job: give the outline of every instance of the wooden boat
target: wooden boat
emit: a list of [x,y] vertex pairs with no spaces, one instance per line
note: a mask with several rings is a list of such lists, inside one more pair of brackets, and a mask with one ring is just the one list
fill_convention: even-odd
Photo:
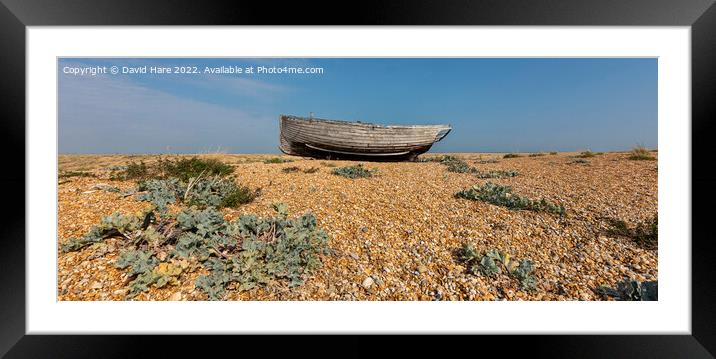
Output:
[[279,148],[284,154],[299,156],[328,159],[362,160],[373,161],[414,161],[418,155],[429,150],[433,144],[443,139],[451,130],[450,125],[381,125],[368,123],[298,117],[289,115],[281,115],[279,119],[280,125],[280,141]]

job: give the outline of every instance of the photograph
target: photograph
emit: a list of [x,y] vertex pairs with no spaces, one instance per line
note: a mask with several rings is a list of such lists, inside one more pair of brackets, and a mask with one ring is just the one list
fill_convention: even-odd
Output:
[[[343,356],[361,356],[366,351],[391,353],[464,351],[466,345],[425,345],[425,336],[468,338],[474,346],[510,347],[509,354],[559,358],[712,358],[716,352],[712,284],[714,275],[707,207],[716,178],[708,168],[714,107],[716,0],[595,2],[555,0],[547,1],[369,3],[331,17],[311,6],[240,3],[220,7],[194,2],[156,2],[0,0],[0,64],[7,171],[3,180],[10,216],[3,227],[0,357],[121,357],[186,355],[189,335],[204,353],[223,350],[228,335],[268,341],[251,349],[292,352],[307,347],[306,337],[330,335]],[[421,341],[413,347],[399,342],[414,335]],[[382,335],[393,345],[378,345]]]
[[57,57],[57,301],[658,301],[658,57]]

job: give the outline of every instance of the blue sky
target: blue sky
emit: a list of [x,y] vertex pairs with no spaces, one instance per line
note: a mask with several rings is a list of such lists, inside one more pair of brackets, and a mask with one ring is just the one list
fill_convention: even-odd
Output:
[[[89,59],[65,58],[58,61],[59,95],[59,153],[200,153],[220,150],[232,153],[278,153],[278,116],[283,114],[349,120],[388,124],[451,124],[454,131],[432,148],[432,152],[576,151],[580,150],[605,151],[626,150],[638,144],[656,148],[657,144],[657,59],[528,59],[399,58],[305,59]],[[120,74],[74,75],[65,73],[66,68],[81,68],[90,66],[153,67],[196,66],[200,74]],[[323,74],[205,74],[203,69],[221,66],[318,67],[323,69]]]

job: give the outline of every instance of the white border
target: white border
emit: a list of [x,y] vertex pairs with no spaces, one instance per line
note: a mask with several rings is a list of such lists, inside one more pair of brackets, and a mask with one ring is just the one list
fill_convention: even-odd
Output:
[[[366,332],[441,333],[660,333],[687,334],[691,333],[690,215],[690,28],[686,27],[378,27],[361,28],[222,27],[28,27],[27,32],[27,247],[27,334],[76,333],[362,333]],[[659,302],[622,302],[56,302],[56,295],[56,195],[56,61],[58,56],[79,57],[319,57],[390,56],[453,57],[659,57],[659,222],[661,238],[659,250]]]

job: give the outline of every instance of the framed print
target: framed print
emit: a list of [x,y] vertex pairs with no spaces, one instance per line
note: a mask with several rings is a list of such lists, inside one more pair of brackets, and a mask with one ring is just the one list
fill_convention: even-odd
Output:
[[[714,78],[712,67],[716,13],[711,2],[668,3],[504,2],[499,4],[451,2],[439,6],[422,1],[400,10],[380,3],[335,25],[305,10],[269,14],[256,5],[235,5],[221,14],[199,5],[74,2],[55,7],[41,2],[3,1],[2,68],[6,160],[4,186],[14,208],[3,230],[2,352],[10,356],[91,356],[106,345],[118,348],[111,355],[129,357],[135,344],[152,340],[127,334],[342,334],[335,339],[361,351],[363,341],[344,334],[498,334],[502,337],[470,337],[470,341],[517,340],[529,344],[513,353],[587,357],[711,357],[714,350],[710,247],[705,223],[712,176],[705,168]],[[220,338],[202,336],[208,347],[222,346]]]

